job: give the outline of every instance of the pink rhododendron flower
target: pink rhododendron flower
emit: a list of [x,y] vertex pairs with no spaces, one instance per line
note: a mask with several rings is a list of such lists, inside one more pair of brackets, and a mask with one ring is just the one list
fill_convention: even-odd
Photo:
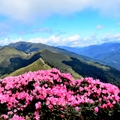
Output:
[[[43,109],[45,108],[47,112],[50,111],[54,112],[57,108],[58,112],[60,109],[64,114],[60,113],[61,120],[65,115],[65,111],[70,107],[74,108],[75,112],[79,117],[79,112],[81,112],[82,111],[81,106],[84,106],[90,105],[92,110],[93,111],[97,114],[102,108],[102,110],[106,109],[106,108],[110,110],[113,109],[116,104],[120,103],[120,89],[116,86],[109,83],[103,83],[99,81],[101,80],[95,80],[91,77],[74,80],[72,76],[68,73],[61,73],[58,69],[54,68],[50,70],[40,70],[33,72],[29,72],[18,76],[12,77],[7,77],[1,80],[0,85],[0,104],[6,107],[6,113],[2,112],[0,117],[2,117],[5,119],[9,119],[9,116],[14,116],[9,120],[18,120],[31,119],[40,120],[40,119],[43,114]],[[83,108],[86,109],[85,107]],[[26,112],[29,111],[28,113]],[[24,114],[22,113],[25,112]],[[18,116],[21,115],[23,116]]]
[[41,102],[39,102],[35,104],[36,109],[40,109],[41,107]]
[[4,120],[7,120],[8,119],[8,115],[3,114],[3,115],[0,116],[0,118],[4,118]]
[[95,113],[98,113],[99,109],[100,108],[96,107],[94,109]]
[[79,107],[75,107],[75,110],[78,111],[79,111],[80,108]]
[[12,120],[26,120],[24,118],[15,114],[14,114],[13,118],[10,119]]

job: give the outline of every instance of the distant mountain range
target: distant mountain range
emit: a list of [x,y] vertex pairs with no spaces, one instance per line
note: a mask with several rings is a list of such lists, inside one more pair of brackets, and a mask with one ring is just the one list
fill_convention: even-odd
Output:
[[120,70],[120,43],[116,43],[110,42],[111,43],[106,43],[99,45],[93,45],[86,47],[78,48],[80,47],[70,47],[62,46],[58,48],[60,48],[76,53],[82,55],[89,57],[90,57],[103,64],[108,65],[117,69]]
[[111,67],[100,64],[93,59],[94,58],[87,57],[83,55],[79,55],[75,53],[71,52],[68,51],[60,48],[54,47],[39,43],[39,44],[24,42],[16,42],[18,43],[13,43],[6,46],[0,48],[0,74],[1,78],[8,76],[13,76],[22,74],[29,71],[34,71],[42,69],[50,69],[54,67],[59,69],[62,72],[68,72],[72,74],[74,78],[88,77],[92,77],[96,79],[100,79],[103,82],[107,82],[115,84],[120,85],[120,71]]

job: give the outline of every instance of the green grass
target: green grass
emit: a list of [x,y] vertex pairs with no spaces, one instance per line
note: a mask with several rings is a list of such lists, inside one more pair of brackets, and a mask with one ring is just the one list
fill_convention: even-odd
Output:
[[41,53],[41,57],[44,59],[45,63],[52,67],[53,69],[53,67],[57,68],[61,70],[61,72],[66,72],[67,74],[67,72],[71,73],[74,78],[81,78],[82,76],[73,70],[71,66],[64,64],[63,61],[71,61],[71,58],[69,56],[55,52],[52,52],[48,50],[43,50]]
[[8,75],[11,76],[16,76],[27,72],[31,71],[44,70],[51,69],[51,67],[44,63],[44,60],[40,58],[41,59],[39,59],[31,64],[25,67],[19,69],[15,71]]
[[84,60],[76,57],[71,57],[67,54],[58,53],[57,51],[51,51],[46,49],[42,50],[38,50],[38,51],[26,54],[26,53],[20,51],[13,48],[5,47],[7,48],[4,48],[0,49],[0,75],[2,78],[8,76],[8,75],[12,75],[14,76],[22,74],[29,71],[36,71],[42,69],[44,70],[45,69],[57,68],[58,69],[62,72],[69,73],[71,73],[74,78],[88,77],[92,77],[96,79],[99,79],[104,82],[108,82],[118,84],[120,84],[120,71],[117,70],[109,67],[107,66],[102,65],[98,63],[90,62]]
[[12,58],[19,57],[23,58],[27,58],[28,55],[25,53],[16,49],[8,47],[4,47],[0,49],[0,66],[7,67],[8,67],[8,66],[10,63],[10,59]]

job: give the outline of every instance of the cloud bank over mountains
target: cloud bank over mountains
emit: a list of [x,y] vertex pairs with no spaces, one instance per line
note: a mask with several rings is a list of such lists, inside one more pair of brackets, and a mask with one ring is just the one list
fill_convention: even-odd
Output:
[[[63,46],[78,47],[82,47],[91,45],[96,44],[101,44],[107,41],[108,42],[120,42],[120,34],[105,34],[101,39],[97,39],[97,34],[94,34],[89,37],[83,38],[78,35],[71,36],[67,37],[56,36],[54,35],[47,38],[42,38],[40,37],[36,38],[32,38],[26,41],[26,42],[39,43],[47,44],[53,46]],[[5,38],[7,39],[5,39],[2,41],[0,41],[0,44],[5,45],[12,43],[18,42],[21,41],[25,41],[25,40],[21,38],[15,39]]]

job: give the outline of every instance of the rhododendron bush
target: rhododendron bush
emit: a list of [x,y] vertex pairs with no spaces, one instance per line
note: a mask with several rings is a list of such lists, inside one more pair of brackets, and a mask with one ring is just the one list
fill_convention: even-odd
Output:
[[74,80],[72,76],[68,73],[62,73],[58,70],[54,68],[51,70],[41,70],[34,72],[30,72],[14,77],[7,77],[1,80],[0,81],[0,120],[107,120],[105,119],[110,120],[117,118],[119,118],[120,112],[120,89],[116,86],[109,83],[103,83],[98,80],[95,80],[91,77]]

